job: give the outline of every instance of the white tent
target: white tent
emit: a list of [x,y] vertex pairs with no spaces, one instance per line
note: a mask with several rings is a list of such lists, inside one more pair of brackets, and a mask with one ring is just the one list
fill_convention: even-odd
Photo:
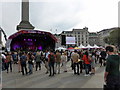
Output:
[[93,48],[101,48],[95,44],[94,44]]
[[82,49],[80,48],[87,48],[81,44],[78,48]]
[[87,48],[93,48],[92,45],[91,47],[89,43],[86,47]]
[[99,47],[104,49],[104,47],[102,46]]
[[66,50],[66,48],[60,47],[58,48],[55,49],[57,50]]

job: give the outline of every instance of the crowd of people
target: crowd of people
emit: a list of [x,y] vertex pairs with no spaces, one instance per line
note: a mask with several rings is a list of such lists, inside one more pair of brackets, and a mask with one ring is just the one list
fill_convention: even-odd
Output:
[[67,65],[68,62],[71,62],[71,65],[70,65],[74,73],[75,74],[79,75],[81,72],[82,74],[84,69],[86,73],[85,76],[88,76],[92,74],[95,74],[95,64],[100,63],[100,66],[104,65],[105,66],[107,54],[106,55],[105,49],[95,49],[97,50],[91,49],[93,50],[77,50],[71,51],[65,50],[67,51],[60,50],[62,51],[57,50],[55,51],[51,50],[41,51],[40,50],[38,51],[32,52],[34,51],[21,51],[15,52],[17,51],[9,52],[3,52],[2,55],[2,70],[6,70],[7,72],[8,73],[13,71],[13,67],[12,64],[18,64],[18,72],[22,72],[22,75],[27,74],[33,74],[33,68],[35,68],[36,72],[38,69],[41,70],[41,64],[44,63],[46,70],[46,74],[49,73],[49,76],[54,76],[56,74],[60,74],[61,70],[61,66],[63,68],[64,72],[65,72],[69,71],[66,69],[68,68]]
[[[6,69],[7,73],[14,71],[13,70],[13,64],[17,64],[18,68],[18,72],[21,73],[22,71],[22,75],[28,75],[33,74],[33,69],[34,67],[37,72],[37,70],[41,70],[43,65],[40,65],[43,63],[46,69],[46,74],[49,74],[49,76],[53,76],[56,74],[60,74],[62,70],[60,69],[63,68],[64,73],[68,72],[68,66],[70,66],[73,71],[73,74],[78,75],[82,74],[80,73],[85,73],[84,77],[85,76],[95,75],[95,64],[97,64],[101,67],[102,66],[106,66],[105,72],[104,79],[108,87],[113,88],[118,87],[119,89],[120,83],[120,58],[118,53],[114,46],[108,46],[104,49],[97,49],[77,50],[71,51],[67,50],[63,51],[64,50],[58,51],[60,50],[52,51],[54,50],[38,51],[21,51],[15,52],[17,51],[9,52],[3,52],[1,56],[2,56],[2,70],[5,71]],[[69,61],[72,64],[68,64]],[[85,72],[82,71],[85,70]]]

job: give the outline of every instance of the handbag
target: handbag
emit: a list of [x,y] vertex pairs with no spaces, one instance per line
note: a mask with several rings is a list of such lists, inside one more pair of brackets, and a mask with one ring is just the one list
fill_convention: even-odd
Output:
[[105,82],[103,85],[103,90],[108,90],[108,88]]

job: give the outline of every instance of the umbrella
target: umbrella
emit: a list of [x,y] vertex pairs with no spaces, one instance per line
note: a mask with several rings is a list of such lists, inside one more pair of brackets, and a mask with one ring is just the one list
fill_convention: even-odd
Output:
[[73,49],[81,49],[77,47],[76,47]]
[[75,48],[69,47],[68,50],[74,49]]

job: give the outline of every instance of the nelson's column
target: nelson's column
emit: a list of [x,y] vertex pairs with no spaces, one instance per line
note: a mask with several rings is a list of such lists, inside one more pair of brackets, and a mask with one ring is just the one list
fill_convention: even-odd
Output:
[[25,29],[29,30],[33,30],[34,28],[35,27],[31,25],[29,21],[29,0],[22,0],[22,14],[21,21],[19,25],[17,25],[17,29],[19,32],[20,29],[25,30]]

